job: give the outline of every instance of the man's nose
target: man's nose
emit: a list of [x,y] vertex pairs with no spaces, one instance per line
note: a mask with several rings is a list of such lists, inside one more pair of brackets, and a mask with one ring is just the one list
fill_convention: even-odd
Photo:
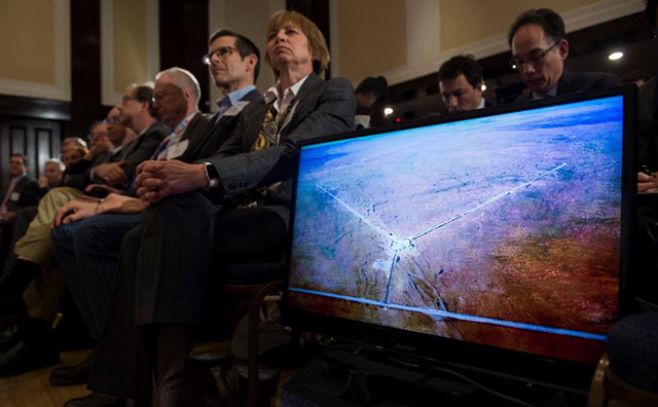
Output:
[[522,63],[520,67],[521,69],[519,70],[523,73],[531,73],[535,72],[535,68],[533,64],[531,63]]

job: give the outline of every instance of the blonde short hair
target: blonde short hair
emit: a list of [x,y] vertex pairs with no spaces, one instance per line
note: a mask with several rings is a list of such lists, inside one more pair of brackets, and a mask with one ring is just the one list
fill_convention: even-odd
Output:
[[[291,23],[299,27],[308,39],[313,62],[313,68],[314,72],[324,79],[326,70],[330,59],[328,48],[324,36],[315,23],[296,11],[281,10],[276,12],[271,16],[267,26],[266,33],[276,32],[287,25]],[[273,68],[274,73],[277,78],[279,74],[277,70]],[[268,63],[272,65],[268,55],[266,55]]]

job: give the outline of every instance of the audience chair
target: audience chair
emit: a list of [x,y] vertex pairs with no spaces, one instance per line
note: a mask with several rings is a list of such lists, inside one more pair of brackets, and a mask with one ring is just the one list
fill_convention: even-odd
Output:
[[225,267],[223,274],[225,278],[223,289],[225,294],[228,298],[238,300],[238,307],[242,304],[248,304],[248,346],[247,369],[247,384],[248,406],[255,407],[259,405],[259,345],[261,325],[260,318],[260,310],[266,299],[273,294],[279,294],[283,289],[283,283],[282,279],[285,268],[283,262],[270,262],[268,263],[244,264],[237,264]]
[[650,312],[625,318],[613,326],[608,335],[607,352],[600,361],[593,378],[588,405],[590,407],[607,406],[610,401],[616,401],[628,406],[658,406],[658,312]]

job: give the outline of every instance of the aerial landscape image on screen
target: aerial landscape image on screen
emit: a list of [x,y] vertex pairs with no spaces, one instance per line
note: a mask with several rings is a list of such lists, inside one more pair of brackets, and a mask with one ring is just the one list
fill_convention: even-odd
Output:
[[315,313],[548,356],[589,362],[598,358],[609,324],[616,319],[618,308],[623,114],[622,97],[611,97],[427,126],[313,145],[302,148],[295,206],[289,285],[289,304]]

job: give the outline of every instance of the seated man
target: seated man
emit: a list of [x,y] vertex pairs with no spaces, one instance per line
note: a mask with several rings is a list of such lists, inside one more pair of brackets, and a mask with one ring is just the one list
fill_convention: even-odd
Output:
[[[204,319],[205,293],[215,251],[226,261],[233,250],[252,254],[251,259],[281,258],[282,252],[270,249],[269,241],[280,247],[285,237],[290,188],[298,142],[305,139],[352,129],[355,105],[352,87],[348,81],[340,79],[321,80],[329,58],[325,41],[316,25],[296,12],[280,11],[272,17],[268,26],[267,58],[279,81],[265,94],[265,102],[252,103],[245,108],[231,137],[212,158],[200,163],[149,161],[140,166],[138,193],[147,206],[143,224],[129,232],[123,239],[113,297],[104,332],[101,337],[89,386],[93,390],[119,396],[147,399],[152,387],[154,404],[184,405],[184,384],[182,378],[191,344],[191,327]],[[248,225],[259,226],[253,219],[265,211],[274,220],[266,236],[250,230]],[[229,217],[243,225],[230,230],[221,229]],[[243,209],[231,208],[229,198],[243,198],[233,200],[249,204]],[[235,241],[231,232],[244,232],[241,240]],[[93,405],[79,399],[67,405]],[[92,401],[96,393],[84,398]]]
[[40,189],[40,196],[42,196],[50,190],[60,185],[62,181],[65,169],[64,163],[59,159],[55,158],[51,158],[45,162],[44,167],[44,171],[43,175],[39,177],[38,182]]
[[[39,199],[39,187],[36,181],[32,178],[28,176],[27,159],[23,154],[14,153],[10,155],[10,162],[9,169],[10,181],[0,200],[0,265],[4,264],[4,260],[10,248],[10,241],[13,230],[14,219],[18,210],[30,206],[36,205]],[[2,282],[7,277],[7,273],[0,272],[0,287],[2,287]],[[0,288],[0,297],[2,297],[2,291]]]
[[[63,272],[51,266],[53,256],[50,238],[51,225],[57,210],[70,201],[83,195],[82,191],[69,187],[59,187],[48,192],[40,202],[37,214],[30,224],[24,236],[17,240],[14,249],[17,258],[5,281],[1,284],[3,297],[15,296],[19,302],[22,293],[28,309],[29,318],[20,322],[13,339],[6,343],[14,345],[13,357],[3,359],[0,364],[0,375],[10,375],[55,363],[58,355],[53,348],[41,345],[49,341],[50,328],[65,286]],[[110,165],[104,173],[110,183],[129,186],[125,180],[133,178],[136,166],[151,155],[168,130],[154,115],[152,108],[153,89],[146,85],[132,85],[127,89],[122,103],[130,106],[129,114],[121,115],[122,120],[134,130],[138,137],[124,145],[122,149],[106,155],[103,164],[86,171],[83,177],[89,181],[91,170],[106,164]],[[24,327],[22,334],[20,327]]]
[[587,92],[592,90],[616,86],[622,84],[617,77],[609,73],[593,72],[586,72],[574,73],[564,68],[564,62],[569,54],[569,43],[565,36],[565,27],[562,18],[555,12],[549,9],[544,8],[530,10],[519,15],[511,27],[508,34],[508,41],[513,57],[509,64],[512,68],[518,70],[523,81],[529,90],[531,99],[539,99],[549,96],[562,95],[577,92]]
[[484,99],[482,87],[484,83],[482,69],[474,58],[470,56],[458,55],[443,63],[439,69],[438,74],[438,85],[442,100],[449,113],[467,111],[492,106],[492,104]]
[[[212,155],[228,137],[237,122],[241,110],[252,101],[262,100],[253,83],[257,74],[259,53],[255,45],[247,38],[228,30],[220,30],[211,36],[209,53],[206,60],[217,85],[223,90],[226,96],[220,101],[218,113],[211,118],[209,127],[198,125],[196,117],[201,117],[197,109],[200,94],[196,80],[189,72],[174,67],[157,75],[155,86],[155,107],[164,123],[178,131],[167,137],[152,158],[175,159],[187,162]],[[97,338],[102,331],[111,297],[113,277],[116,273],[118,253],[122,237],[128,230],[142,221],[140,213],[144,207],[140,199],[112,193],[101,202],[82,200],[73,201],[61,209],[56,216],[52,239],[57,257],[64,269],[69,287],[93,338]],[[80,365],[69,368],[55,369],[51,375],[51,384],[73,384],[86,383],[92,358]]]

